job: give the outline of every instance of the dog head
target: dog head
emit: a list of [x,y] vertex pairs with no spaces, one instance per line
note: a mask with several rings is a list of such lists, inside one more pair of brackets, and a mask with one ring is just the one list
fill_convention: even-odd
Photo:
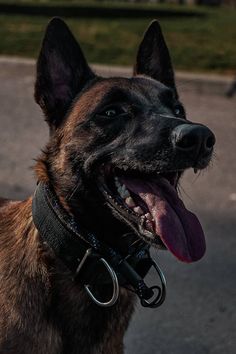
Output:
[[50,141],[37,163],[36,170],[39,180],[49,181],[54,188],[63,206],[91,231],[111,245],[122,249],[124,234],[136,234],[150,244],[163,248],[167,247],[178,259],[188,262],[198,260],[204,254],[205,246],[203,231],[196,217],[185,208],[177,193],[177,185],[182,172],[188,168],[202,169],[207,166],[211,158],[215,141],[213,133],[205,126],[187,121],[183,106],[178,98],[170,56],[158,22],[152,22],[145,34],[139,48],[133,78],[103,78],[96,75],[89,67],[79,45],[63,21],[59,19],[53,19],[48,25],[37,65],[37,78],[35,88],[35,99],[42,109],[50,128]]

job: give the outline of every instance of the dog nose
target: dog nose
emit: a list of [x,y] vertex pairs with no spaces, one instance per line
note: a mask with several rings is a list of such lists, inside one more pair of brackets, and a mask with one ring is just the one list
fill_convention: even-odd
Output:
[[205,126],[198,124],[181,124],[173,129],[172,134],[172,142],[175,149],[184,152],[193,154],[195,156],[199,156],[199,154],[203,155],[207,155],[211,153],[213,149],[215,142],[215,137],[211,130]]

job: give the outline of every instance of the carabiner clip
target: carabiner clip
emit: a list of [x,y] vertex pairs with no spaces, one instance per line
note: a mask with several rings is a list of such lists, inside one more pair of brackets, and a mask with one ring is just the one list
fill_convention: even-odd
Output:
[[[113,293],[111,298],[110,300],[106,302],[102,302],[97,299],[92,292],[89,284],[84,285],[85,289],[92,300],[98,305],[102,307],[109,307],[113,306],[116,302],[119,296],[119,285],[117,276],[114,270],[113,269],[104,258],[99,258],[98,261],[102,262],[107,270],[112,280],[113,289]],[[80,271],[86,260],[89,256],[94,257],[99,255],[95,254],[92,254],[93,250],[91,248],[86,251],[86,252],[77,269],[76,274],[77,274],[77,276]]]
[[99,261],[103,263],[111,277],[112,281],[113,288],[113,292],[112,296],[110,300],[106,302],[102,302],[97,299],[96,298],[91,291],[89,287],[89,285],[85,285],[85,288],[87,292],[93,301],[98,305],[102,307],[109,307],[113,306],[116,302],[118,298],[119,294],[119,285],[117,276],[115,272],[104,258],[100,258]]
[[149,289],[153,290],[156,289],[157,291],[157,293],[154,299],[151,301],[150,302],[144,299],[141,299],[141,305],[145,307],[154,308],[161,306],[165,300],[166,296],[166,280],[164,275],[162,271],[155,261],[153,259],[152,261],[152,265],[155,269],[157,273],[159,276],[161,282],[161,286],[158,285],[150,287]]

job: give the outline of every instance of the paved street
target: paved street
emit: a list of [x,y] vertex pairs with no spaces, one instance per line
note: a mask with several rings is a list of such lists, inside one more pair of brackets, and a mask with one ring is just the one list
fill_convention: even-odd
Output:
[[[236,202],[236,97],[230,100],[223,96],[211,94],[206,95],[196,94],[192,87],[181,82],[180,93],[191,120],[207,124],[215,133],[217,140],[217,145],[214,160],[211,167],[197,176],[190,171],[184,177],[181,189],[184,201],[199,217],[205,230],[207,241],[207,253],[203,260],[195,264],[188,265],[180,263],[167,252],[155,253],[155,257],[166,276],[168,285],[167,300],[161,308],[152,310],[137,307],[125,339],[127,354],[232,354],[236,352]],[[34,189],[35,183],[32,170],[33,160],[47,141],[48,131],[41,112],[33,100],[33,89],[34,79],[32,66],[0,63],[0,77],[1,81],[0,92],[0,196],[16,198],[26,198]],[[155,277],[151,277],[150,282],[155,282]]]

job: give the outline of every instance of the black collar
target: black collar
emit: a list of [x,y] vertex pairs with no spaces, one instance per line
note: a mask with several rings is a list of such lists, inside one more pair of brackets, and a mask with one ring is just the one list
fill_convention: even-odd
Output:
[[[129,250],[125,256],[121,254],[101,241],[93,234],[81,227],[69,213],[65,211],[59,202],[51,186],[48,184],[40,182],[37,187],[33,198],[32,207],[33,221],[40,234],[42,240],[48,244],[54,252],[71,271],[73,275],[78,281],[84,285],[92,300],[101,306],[112,306],[116,301],[119,294],[119,286],[131,286],[133,290],[139,297],[143,306],[148,307],[156,307],[161,305],[165,299],[166,285],[164,276],[162,272],[155,262],[151,259],[148,246],[143,242],[141,249]],[[113,294],[111,300],[107,302],[101,302],[96,299],[91,290],[91,285],[100,285],[105,282],[113,283]],[[153,265],[161,281],[161,286],[156,286],[148,287],[145,283],[143,279]],[[107,275],[100,278],[97,274],[99,272]],[[154,300],[150,300],[154,295],[154,289],[156,293]],[[104,267],[108,271],[104,272]],[[95,280],[99,278],[99,282]]]

